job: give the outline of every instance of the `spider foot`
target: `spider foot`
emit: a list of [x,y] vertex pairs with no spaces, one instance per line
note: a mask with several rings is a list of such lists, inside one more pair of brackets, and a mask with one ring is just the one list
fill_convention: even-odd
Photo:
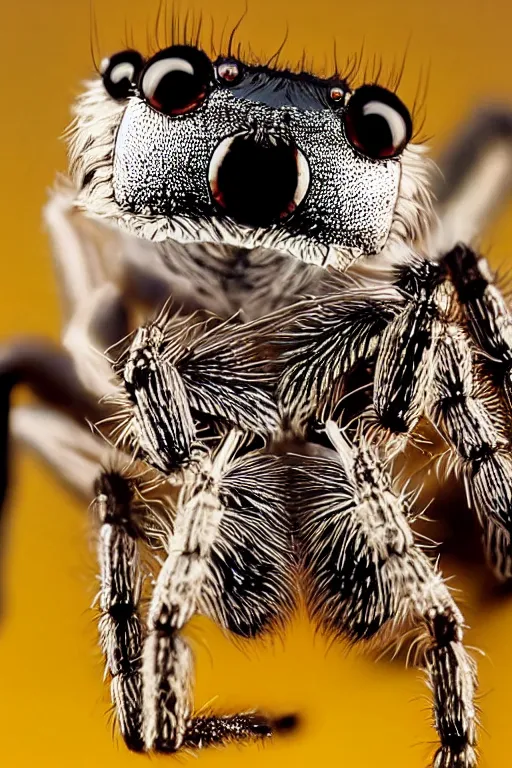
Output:
[[461,748],[457,747],[455,743],[460,738],[454,733],[454,745],[441,747],[437,752],[434,759],[433,768],[475,768],[477,764],[477,757],[474,748],[467,744]]
[[199,748],[209,746],[249,740],[264,740],[272,736],[280,727],[280,720],[274,720],[259,713],[247,713],[242,714],[219,716],[206,716],[196,717],[189,722],[185,736],[183,746]]

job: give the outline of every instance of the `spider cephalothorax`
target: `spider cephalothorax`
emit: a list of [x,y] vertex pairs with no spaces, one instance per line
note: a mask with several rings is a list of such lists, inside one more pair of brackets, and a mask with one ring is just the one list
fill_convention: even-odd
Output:
[[[148,59],[126,50],[103,62],[101,72],[78,101],[71,136],[70,181],[57,189],[45,211],[67,311],[63,350],[38,342],[7,348],[2,359],[2,392],[25,380],[43,404],[13,408],[9,433],[41,455],[84,500],[95,495],[100,567],[100,633],[121,733],[131,750],[165,752],[269,735],[280,722],[257,714],[194,714],[192,699],[193,659],[182,628],[199,611],[241,637],[254,637],[280,626],[292,613],[301,582],[312,619],[326,631],[356,641],[391,633],[405,621],[422,628],[418,655],[433,693],[435,723],[440,741],[434,768],[475,768],[475,666],[463,644],[464,621],[437,567],[417,545],[412,528],[414,499],[393,480],[389,456],[428,418],[442,434],[481,524],[488,559],[500,579],[512,578],[512,474],[510,397],[512,317],[482,258],[457,240],[478,229],[505,190],[503,173],[491,183],[487,161],[498,144],[510,154],[510,115],[486,113],[474,121],[444,162],[448,181],[433,219],[426,160],[413,142],[410,114],[394,93],[372,83],[353,90],[341,76],[328,79],[244,63],[230,56],[213,61],[191,45],[173,45]],[[147,612],[141,606],[142,576],[149,567],[153,588]],[[354,401],[349,377],[362,369],[367,385]],[[352,403],[348,425],[339,403]],[[84,420],[95,421],[97,434],[87,431]],[[469,150],[481,141],[478,158]]]
[[248,65],[230,58],[220,58],[213,64],[203,52],[190,46],[172,46],[146,61],[130,50],[103,63],[103,83],[92,84],[78,107],[77,128],[72,148],[72,176],[80,189],[79,201],[90,211],[118,220],[131,232],[150,239],[173,239],[182,242],[219,242],[245,247],[272,246],[318,264],[344,264],[358,256],[378,253],[389,240],[423,232],[430,210],[421,148],[409,144],[413,127],[408,111],[395,94],[377,85],[365,85],[354,92],[339,78],[320,79],[313,76]]

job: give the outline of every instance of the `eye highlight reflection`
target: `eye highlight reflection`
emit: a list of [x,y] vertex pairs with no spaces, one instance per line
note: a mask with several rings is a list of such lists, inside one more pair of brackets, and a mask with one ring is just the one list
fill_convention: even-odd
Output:
[[218,80],[228,85],[233,84],[239,81],[242,75],[242,66],[235,59],[229,59],[227,60],[222,60],[216,64],[215,69]]
[[190,46],[173,46],[160,52],[148,62],[142,74],[140,84],[141,93],[148,103],[156,110],[170,116],[181,115],[192,111],[201,105],[207,96],[213,80],[213,67],[207,56],[201,51]]
[[105,90],[115,101],[121,101],[127,98],[135,92],[137,80],[144,65],[144,60],[140,53],[134,50],[126,50],[115,54],[109,58],[103,59],[100,66],[100,72]]
[[373,159],[384,159],[394,157],[402,153],[405,147],[410,140],[412,132],[412,121],[408,110],[394,93],[375,85],[367,85],[358,89],[350,98],[344,118],[346,136],[351,145],[363,154]]

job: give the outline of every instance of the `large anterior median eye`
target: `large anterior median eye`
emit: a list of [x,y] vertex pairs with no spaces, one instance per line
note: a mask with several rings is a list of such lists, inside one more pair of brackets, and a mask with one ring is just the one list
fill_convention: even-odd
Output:
[[352,145],[363,154],[374,159],[382,159],[397,156],[402,152],[409,141],[412,133],[412,123],[410,115],[407,109],[395,94],[381,87],[368,85],[360,87],[351,97],[344,116],[346,136]]
[[201,50],[188,46],[173,46],[160,52],[148,62],[141,76],[140,87],[143,96],[153,108],[167,115],[180,115],[191,111],[200,105],[206,97],[213,78],[213,68],[209,59]]

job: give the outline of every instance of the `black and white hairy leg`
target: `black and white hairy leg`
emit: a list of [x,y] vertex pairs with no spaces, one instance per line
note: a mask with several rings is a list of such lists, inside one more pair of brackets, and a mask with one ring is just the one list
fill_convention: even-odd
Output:
[[[481,111],[458,134],[442,159],[438,177],[424,147],[414,143],[411,114],[396,94],[374,83],[355,86],[338,72],[328,79],[224,56],[209,57],[198,40],[181,40],[149,57],[128,49],[106,59],[77,101],[69,134],[69,178],[59,179],[44,212],[64,308],[61,346],[30,338],[4,346],[0,362],[2,495],[7,493],[10,439],[35,451],[86,504],[93,499],[100,571],[99,628],[119,728],[129,749],[144,752],[173,752],[232,741],[268,738],[284,721],[252,710],[231,714],[196,712],[193,705],[193,658],[183,630],[194,613],[204,613],[232,634],[249,639],[283,627],[303,586],[313,622],[330,634],[361,642],[393,635],[409,624],[421,628],[415,662],[427,672],[439,742],[434,768],[476,767],[475,665],[463,645],[464,620],[437,567],[414,541],[412,499],[394,482],[390,462],[429,419],[443,436],[481,526],[487,558],[499,579],[512,577],[512,454],[510,448],[512,392],[512,315],[487,265],[472,245],[510,190],[512,165],[512,113],[505,109]],[[10,407],[11,391],[20,382],[32,388],[37,404]],[[368,386],[354,398],[354,371],[363,372]]]

